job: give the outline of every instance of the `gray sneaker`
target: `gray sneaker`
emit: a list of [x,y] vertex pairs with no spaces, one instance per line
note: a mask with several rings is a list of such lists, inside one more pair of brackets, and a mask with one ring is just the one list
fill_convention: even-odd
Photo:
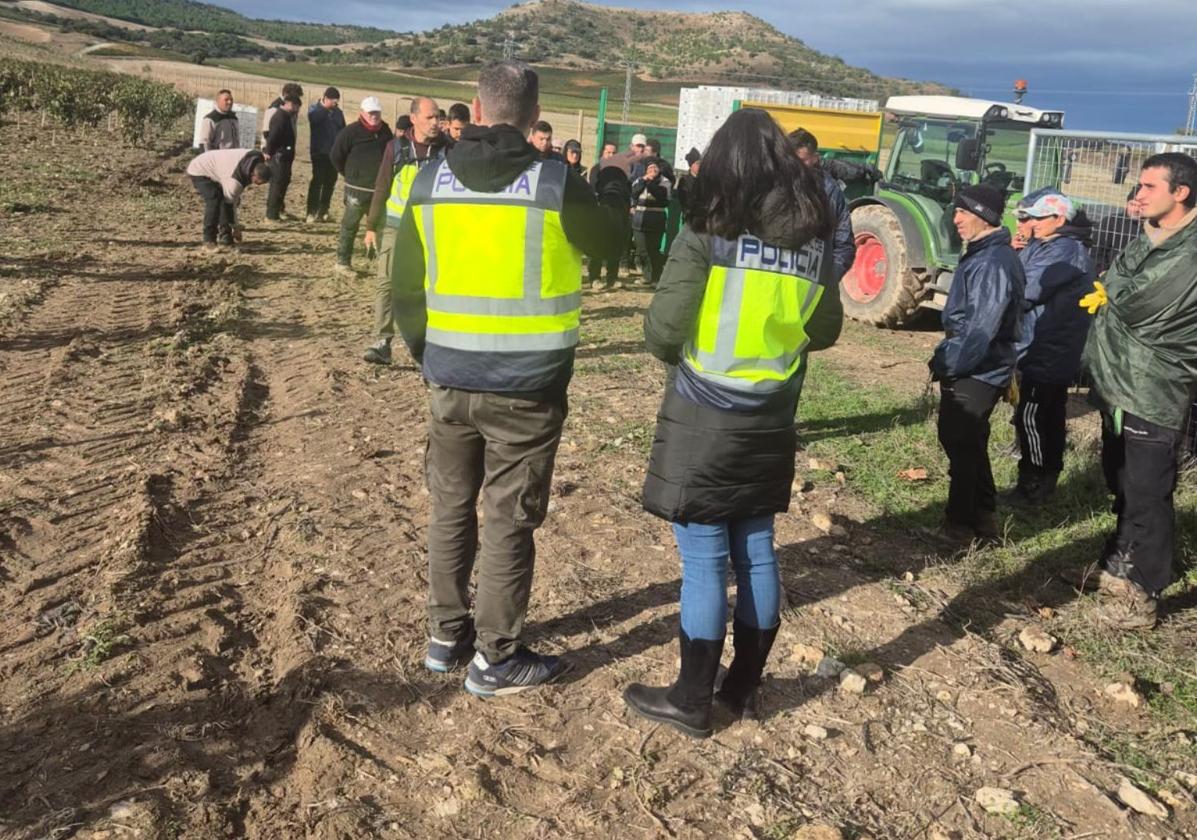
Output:
[[470,664],[464,686],[466,691],[478,697],[487,698],[517,693],[555,681],[568,670],[566,663],[558,657],[539,654],[521,646],[513,656],[499,664],[491,664],[482,652],[477,652]]
[[372,364],[385,365],[390,365],[392,360],[391,345],[391,340],[385,337],[369,347],[363,356],[364,360]]

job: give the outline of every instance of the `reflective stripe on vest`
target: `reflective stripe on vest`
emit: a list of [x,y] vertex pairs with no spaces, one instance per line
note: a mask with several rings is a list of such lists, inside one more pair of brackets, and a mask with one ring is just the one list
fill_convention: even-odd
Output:
[[819,283],[825,248],[823,240],[813,240],[797,251],[775,247],[747,234],[734,241],[712,237],[712,263],[695,330],[684,350],[684,363],[702,379],[738,391],[766,393],[780,389],[799,368],[803,350],[809,342],[805,328],[824,290]]
[[411,187],[420,168],[420,164],[413,159],[401,167],[392,179],[391,191],[386,202],[386,226],[398,227],[404,212],[409,196]]
[[560,222],[567,169],[558,161],[535,162],[504,189],[495,193],[474,192],[461,185],[444,160],[438,165],[424,168],[413,183],[410,200],[425,256],[425,296],[428,316],[426,340],[440,346],[469,351],[496,352],[539,351],[566,349],[577,345],[581,303],[581,252],[567,240]]

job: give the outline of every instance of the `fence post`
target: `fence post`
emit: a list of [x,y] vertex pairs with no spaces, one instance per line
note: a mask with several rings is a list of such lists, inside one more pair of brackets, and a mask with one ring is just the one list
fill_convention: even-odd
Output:
[[608,87],[602,87],[600,93],[597,117],[596,140],[595,147],[596,151],[600,154],[604,143],[605,126],[608,94]]

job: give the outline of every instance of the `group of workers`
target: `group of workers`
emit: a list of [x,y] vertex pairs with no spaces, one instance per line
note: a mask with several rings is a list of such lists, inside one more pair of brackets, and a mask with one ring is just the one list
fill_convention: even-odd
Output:
[[[794,421],[810,354],[836,342],[844,319],[837,283],[852,264],[853,237],[843,195],[806,131],[786,136],[766,112],[749,108],[734,112],[676,183],[640,135],[624,155],[609,147],[588,174],[580,166],[580,147],[560,156],[544,140],[535,70],[506,60],[483,68],[472,105],[451,115],[459,124],[450,143],[432,99],[414,99],[406,126],[392,136],[375,98],[363,100],[357,124],[337,131],[327,155],[347,185],[339,258],[348,267],[359,222],[366,219],[365,245],[379,254],[374,361],[389,361],[396,330],[424,375],[430,399],[426,476],[429,493],[427,669],[442,673],[466,667],[465,690],[487,698],[550,683],[567,670],[567,660],[531,650],[522,640],[535,560],[534,533],[546,517],[579,331],[584,256],[590,259],[592,282],[625,252],[631,224],[660,205],[665,180],[685,191],[685,225],[651,274],[657,288],[644,321],[646,347],[669,367],[644,483],[643,507],[672,525],[682,563],[679,674],[669,686],[629,685],[623,699],[635,713],[698,737],[710,735],[713,702],[748,715],[779,625],[780,579],[774,544],[774,516],[789,508],[797,443]],[[1173,492],[1180,429],[1197,381],[1197,163],[1184,155],[1162,154],[1145,161],[1135,195],[1146,228],[1098,282],[1086,251],[1087,221],[1068,197],[1052,189],[1030,194],[1018,204],[1018,237],[1001,226],[1006,197],[987,185],[964,186],[953,200],[954,223],[966,245],[944,312],[945,335],[929,364],[942,392],[938,433],[951,463],[944,535],[962,542],[997,540],[997,497],[988,457],[989,417],[1003,394],[1019,400],[1015,417],[1022,454],[1013,504],[1040,504],[1052,494],[1062,466],[1067,389],[1084,363],[1103,419],[1103,458],[1118,525],[1090,572],[1106,600],[1101,613],[1119,628],[1154,626],[1160,593],[1173,580]],[[276,151],[208,151],[188,168],[206,202],[205,237],[223,235],[224,206],[248,184],[271,181]],[[726,578],[730,566],[737,585],[729,667],[720,669],[728,616]],[[316,186],[309,217],[327,213],[325,186]],[[337,97],[330,87],[319,105],[327,110]]]

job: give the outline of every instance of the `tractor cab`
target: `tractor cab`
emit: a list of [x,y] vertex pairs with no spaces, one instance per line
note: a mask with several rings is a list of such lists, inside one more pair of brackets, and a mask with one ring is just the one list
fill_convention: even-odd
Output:
[[858,252],[857,262],[843,279],[842,290],[846,310],[853,318],[896,326],[922,307],[941,308],[963,247],[952,222],[952,203],[958,189],[979,183],[992,186],[1007,196],[1007,223],[1013,227],[1013,207],[1023,193],[1031,128],[1060,128],[1063,118],[1062,112],[1043,111],[1016,104],[946,96],[902,96],[889,98],[883,117],[879,164],[885,176],[872,195],[855,200],[852,205]]

